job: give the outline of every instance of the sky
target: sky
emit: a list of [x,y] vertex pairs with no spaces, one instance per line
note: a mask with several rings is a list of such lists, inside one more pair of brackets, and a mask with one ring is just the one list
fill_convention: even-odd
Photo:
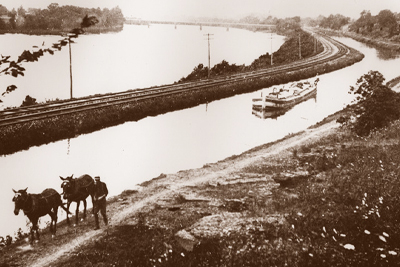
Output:
[[112,8],[118,6],[122,9],[124,16],[127,16],[150,20],[171,20],[188,17],[211,17],[240,19],[248,15],[272,16],[282,18],[297,16],[314,18],[321,14],[326,17],[332,14],[341,14],[355,19],[359,18],[360,14],[363,10],[370,10],[372,15],[377,15],[381,10],[388,9],[394,12],[400,13],[400,0],[0,0],[0,4],[6,7],[10,10],[22,6],[26,9],[31,8],[45,8],[52,3],[57,3],[60,5],[70,5],[93,8]]

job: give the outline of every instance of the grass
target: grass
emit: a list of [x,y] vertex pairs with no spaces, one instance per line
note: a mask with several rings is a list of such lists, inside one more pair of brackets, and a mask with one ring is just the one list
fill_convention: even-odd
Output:
[[[374,132],[370,136],[359,138],[346,128],[341,128],[335,133],[324,137],[317,141],[296,147],[292,152],[268,158],[245,168],[222,184],[205,184],[185,189],[200,199],[209,199],[213,201],[193,201],[181,193],[154,205],[146,207],[139,215],[126,219],[124,224],[112,227],[103,237],[71,252],[53,266],[230,266],[399,266],[399,255],[400,227],[398,223],[400,194],[400,169],[397,164],[400,160],[400,120],[385,128]],[[201,228],[204,233],[214,230],[217,234],[197,236],[198,242],[191,251],[186,251],[175,238],[175,234],[182,229],[190,230],[202,219],[207,219],[209,215],[221,216],[218,225],[209,221]],[[307,169],[312,175],[291,186],[279,186],[271,178],[283,172],[289,173]],[[135,192],[125,192],[124,196],[130,197]]]

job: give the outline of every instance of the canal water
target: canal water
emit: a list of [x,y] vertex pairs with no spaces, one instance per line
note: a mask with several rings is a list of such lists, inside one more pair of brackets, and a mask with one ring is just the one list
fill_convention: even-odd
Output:
[[[156,24],[151,26],[141,25],[125,25],[122,32],[93,35],[82,35],[71,44],[72,72],[72,91],[73,97],[80,97],[90,95],[124,91],[129,89],[144,88],[157,85],[170,84],[189,74],[200,64],[208,66],[208,34],[210,34],[210,63],[211,67],[225,59],[231,64],[248,65],[261,55],[278,49],[284,41],[284,36],[243,30],[231,28],[205,27],[178,25],[176,29],[173,25],[160,25]],[[0,107],[20,106],[26,95],[36,98],[39,103],[49,100],[70,98],[70,64],[68,46],[64,46],[61,51],[56,51],[53,56],[47,53],[36,62],[22,64],[26,68],[25,75],[15,78],[10,75],[0,77]],[[0,36],[0,53],[5,56],[10,55],[14,61],[25,50],[35,50],[48,48],[63,37],[57,36],[32,36],[20,34],[6,34]],[[15,83],[18,89],[7,95],[1,96],[7,86]]]
[[[202,167],[206,163],[216,162],[232,155],[239,154],[253,147],[282,138],[288,134],[298,132],[319,121],[328,115],[342,108],[351,102],[352,96],[348,94],[349,86],[354,84],[359,77],[371,70],[378,70],[389,80],[397,76],[395,70],[399,63],[399,57],[381,57],[379,51],[347,38],[336,38],[340,41],[366,54],[364,60],[350,67],[327,74],[321,75],[316,98],[303,102],[282,115],[265,114],[260,117],[252,113],[252,98],[260,96],[262,90],[255,92],[236,96],[183,110],[146,118],[136,122],[129,122],[71,139],[56,142],[6,156],[0,158],[0,176],[3,182],[0,197],[1,212],[0,223],[0,235],[14,232],[18,226],[25,230],[26,220],[22,215],[14,216],[11,199],[13,195],[11,188],[19,189],[28,187],[29,192],[39,192],[48,187],[52,187],[61,192],[59,176],[90,174],[94,176],[99,175],[108,184],[110,195],[116,195],[126,189],[134,188],[137,184],[158,176],[162,173],[174,173],[180,170]],[[270,35],[264,34],[267,42]],[[65,218],[64,212],[59,218]],[[244,44],[243,51],[248,48]],[[250,31],[245,34],[255,34]],[[171,68],[166,64],[166,68]]]

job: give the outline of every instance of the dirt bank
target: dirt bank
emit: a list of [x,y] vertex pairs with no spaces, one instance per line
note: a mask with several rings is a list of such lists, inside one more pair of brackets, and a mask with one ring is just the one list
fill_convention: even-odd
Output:
[[[126,191],[119,196],[108,200],[108,213],[110,217],[110,225],[97,231],[93,230],[94,223],[92,217],[82,221],[78,226],[68,226],[63,222],[59,223],[57,237],[51,238],[47,229],[43,231],[41,241],[30,246],[25,239],[5,248],[0,252],[1,257],[0,266],[53,266],[58,262],[66,259],[72,255],[77,255],[81,248],[105,238],[115,229],[124,225],[135,225],[141,216],[155,209],[162,209],[170,212],[183,209],[179,203],[214,203],[215,207],[219,205],[216,198],[204,198],[200,196],[202,186],[207,185],[215,186],[225,184],[232,184],[262,181],[267,183],[265,190],[267,191],[279,185],[269,177],[246,173],[244,169],[250,166],[255,166],[259,162],[277,158],[284,158],[292,155],[294,148],[302,144],[312,142],[336,130],[338,126],[334,119],[317,127],[283,139],[274,143],[263,145],[248,151],[238,156],[233,156],[216,163],[206,164],[201,168],[181,171],[177,173],[162,175],[131,190]],[[239,219],[231,220],[232,227],[237,224]],[[215,209],[213,215],[224,214]],[[193,207],[186,211],[190,213],[198,208]],[[206,215],[197,210],[200,218]],[[242,176],[247,176],[246,182]],[[207,230],[212,233],[212,228]],[[181,202],[175,201],[181,198]],[[230,225],[229,221],[224,223]]]

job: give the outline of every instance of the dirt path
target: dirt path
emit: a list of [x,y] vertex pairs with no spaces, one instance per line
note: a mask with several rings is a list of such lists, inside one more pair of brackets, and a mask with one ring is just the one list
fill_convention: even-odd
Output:
[[[264,145],[231,159],[227,159],[210,165],[206,168],[202,168],[183,171],[175,174],[169,174],[164,178],[153,182],[150,186],[142,189],[147,192],[146,197],[121,209],[113,211],[110,215],[111,219],[110,227],[123,224],[125,219],[136,214],[143,208],[154,203],[158,200],[175,194],[183,188],[187,186],[192,186],[207,182],[215,181],[224,177],[241,169],[260,160],[264,160],[270,156],[274,156],[281,153],[289,153],[292,148],[307,142],[311,142],[327,134],[339,126],[335,121],[333,121],[313,129],[307,129],[306,131],[270,145]],[[106,234],[107,228],[96,231],[90,231],[79,235],[66,244],[57,247],[56,251],[50,252],[33,262],[30,266],[49,266],[72,251],[77,250],[82,246],[99,238]],[[164,189],[160,190],[161,185]]]

